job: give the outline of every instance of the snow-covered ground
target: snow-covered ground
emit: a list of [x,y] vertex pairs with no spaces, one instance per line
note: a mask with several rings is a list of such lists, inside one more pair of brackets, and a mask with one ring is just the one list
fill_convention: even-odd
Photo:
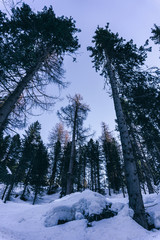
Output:
[[[58,196],[58,194],[54,195],[46,196],[37,204],[33,206],[31,203],[21,201],[17,198],[5,204],[0,200],[0,240],[72,240],[140,240],[160,240],[160,230],[154,229],[151,231],[147,231],[137,224],[131,217],[133,213],[128,207],[128,200],[121,195],[115,195],[109,198],[93,192],[89,190],[87,190],[81,193],[75,193],[60,199],[55,200]],[[155,225],[158,228],[160,228],[160,195],[154,194],[143,196],[146,209],[150,214],[150,223]],[[99,214],[108,203],[112,203],[111,209],[119,213],[115,216],[110,218],[92,222],[91,227],[88,227],[87,220],[84,216],[95,214]],[[60,225],[56,225],[59,220],[68,220],[69,222]]]

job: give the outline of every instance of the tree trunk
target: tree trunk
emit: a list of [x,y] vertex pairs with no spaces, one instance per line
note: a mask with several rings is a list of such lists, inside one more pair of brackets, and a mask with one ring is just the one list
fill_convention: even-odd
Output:
[[9,184],[7,184],[5,188],[1,199],[3,200],[6,192],[8,188]]
[[94,174],[93,171],[94,173],[93,166],[93,159],[90,159],[91,163],[91,190],[94,191]]
[[126,123],[122,109],[117,87],[117,83],[115,73],[112,67],[110,60],[107,55],[107,52],[106,55],[107,65],[106,65],[110,81],[112,92],[115,109],[116,114],[117,118],[118,126],[120,132],[120,136],[121,140],[124,159],[125,171],[129,201],[129,205],[134,211],[134,217],[135,221],[145,228],[147,229],[148,228],[145,213],[144,206],[141,193],[139,180],[136,165],[136,163],[134,159],[133,152]]
[[56,159],[55,159],[52,170],[52,174],[50,178],[49,185],[48,194],[51,194],[52,192],[52,188],[55,180],[55,176],[56,172],[57,163]]
[[4,202],[5,204],[8,199],[9,201],[10,195],[11,193],[17,178],[19,172],[20,166],[20,164],[19,164],[14,175],[13,176],[11,183],[9,186],[9,189],[5,197]]
[[6,203],[10,198],[11,193],[14,185],[14,181],[12,181],[11,186],[10,184],[9,189],[6,196],[4,200],[4,203]]
[[25,193],[28,185],[30,175],[31,171],[31,165],[28,171],[25,179],[23,192],[20,198],[22,200],[24,200]]
[[22,79],[18,84],[15,90],[11,93],[7,99],[0,108],[0,132],[2,132],[3,131],[9,115],[13,110],[15,106],[16,103],[20,97],[23,91],[26,87],[27,85],[31,80],[35,74],[40,68],[42,64],[42,62],[46,60],[48,57],[49,49],[48,47],[48,51],[44,52],[44,53],[39,59],[36,65],[31,68]]
[[83,190],[82,189],[81,177],[82,173],[82,163],[81,150],[81,146],[79,146],[78,155],[78,168],[77,172],[78,170],[77,179],[77,191]]
[[78,111],[78,107],[76,104],[76,107],[74,117],[73,131],[72,136],[71,152],[69,166],[69,169],[67,175],[67,185],[66,194],[68,194],[72,193],[73,189],[73,168],[75,153],[75,145],[76,131],[77,119]]
[[[125,189],[124,189],[124,186],[122,185],[122,193],[123,193],[123,197],[125,198]],[[122,183],[123,184],[123,183]]]
[[100,162],[99,164],[99,159],[97,159],[97,190],[100,194],[101,193],[101,189],[100,180],[100,170],[99,166]]
[[83,179],[83,189],[84,191],[87,187],[86,173],[86,155],[84,156],[83,169],[83,176],[84,174]]
[[33,204],[34,205],[37,198],[38,191],[38,187],[36,185],[35,193],[33,201],[32,205]]

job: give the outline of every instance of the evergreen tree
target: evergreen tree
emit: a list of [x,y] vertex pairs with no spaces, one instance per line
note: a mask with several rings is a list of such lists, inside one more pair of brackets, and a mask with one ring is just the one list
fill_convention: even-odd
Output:
[[81,191],[86,189],[87,187],[87,178],[86,174],[87,170],[87,146],[85,145],[81,146],[80,145],[78,151],[79,153],[79,154],[77,166],[77,191]]
[[[60,175],[59,174],[60,169],[58,169],[58,165],[60,164],[61,158],[61,145],[60,141],[58,141],[55,143],[53,156],[51,158],[53,162],[51,177],[50,176],[49,185],[48,194],[50,194],[54,192],[54,188],[56,187],[56,176]],[[51,153],[52,155],[52,152]]]
[[[153,193],[152,181],[153,177],[153,170],[155,173],[156,166],[159,160],[158,148],[159,142],[159,129],[157,120],[155,117],[157,110],[153,103],[157,101],[155,96],[157,95],[155,89],[157,85],[156,77],[153,78],[152,76],[147,74],[148,78],[144,77],[138,82],[135,77],[135,83],[130,85],[131,90],[129,95],[124,90],[123,95],[125,95],[125,99],[121,99],[122,105],[124,112],[129,131],[134,152],[135,159],[138,159],[137,166],[140,166],[141,161],[141,167],[139,173],[141,175],[141,179],[144,184],[146,181],[149,192]],[[156,159],[152,163],[152,168],[149,159],[151,154]],[[152,84],[153,84],[155,78],[155,86],[153,90]],[[150,94],[154,92],[156,94]],[[156,175],[159,175],[157,171]],[[148,97],[148,93],[150,93]]]
[[70,126],[72,133],[72,140],[71,151],[70,160],[67,178],[67,192],[65,193],[70,194],[73,190],[73,169],[75,161],[75,155],[76,141],[76,137],[80,137],[81,134],[84,133],[83,128],[83,123],[87,116],[89,109],[88,105],[82,103],[83,98],[78,94],[77,94],[73,97],[69,96],[68,98],[69,102],[69,105],[60,109],[62,110],[58,112],[60,119],[66,123],[69,128]]
[[70,158],[71,154],[71,144],[69,141],[68,143],[65,147],[64,145],[63,155],[61,159],[60,170],[60,177],[61,175],[60,184],[61,188],[62,188],[60,196],[61,197],[65,196],[67,193],[67,175],[69,167]]
[[[44,110],[54,103],[55,98],[50,96],[48,98],[45,92],[46,86],[50,83],[55,83],[59,86],[66,86],[62,81],[63,70],[62,67],[63,57],[65,53],[73,53],[79,47],[77,37],[73,36],[79,30],[75,27],[75,23],[72,18],[58,17],[57,18],[51,6],[48,10],[45,6],[42,12],[34,13],[28,5],[23,3],[21,7],[13,8],[11,17],[9,19],[4,13],[0,12],[0,36],[1,40],[0,45],[0,89],[3,96],[2,99],[2,103],[0,106],[0,132],[6,127],[6,123],[11,123],[16,125],[18,120],[29,111],[29,107],[34,105],[39,106]],[[14,114],[14,118],[10,115]]]
[[13,174],[11,183],[8,190],[6,195],[4,201],[5,202],[10,199],[10,196],[13,189],[16,184],[22,182],[24,183],[24,189],[21,196],[21,199],[25,199],[25,193],[29,182],[31,171],[33,164],[33,160],[35,156],[38,145],[39,144],[41,139],[40,136],[40,129],[41,127],[38,121],[30,125],[27,131],[26,130],[26,134],[24,137],[23,144],[21,152],[22,152],[21,155],[19,162]]
[[88,166],[89,174],[90,178],[89,183],[89,187],[92,191],[101,192],[100,179],[100,168],[101,170],[100,162],[100,158],[99,145],[98,141],[94,142],[91,138],[87,145],[86,150],[86,154]]
[[19,134],[17,134],[12,137],[8,151],[7,151],[4,159],[3,162],[4,165],[7,170],[7,176],[6,181],[3,182],[6,183],[6,187],[5,188],[2,197],[2,201],[4,197],[7,190],[10,184],[11,187],[14,180],[14,175],[18,166],[21,156],[21,140]]
[[113,189],[115,193],[117,191],[118,193],[120,189],[122,186],[122,191],[124,185],[123,180],[122,169],[120,155],[118,148],[118,144],[109,132],[107,127],[105,123],[102,123],[102,132],[103,130],[101,141],[102,139],[102,146],[105,158],[106,164],[106,170],[107,174],[109,191],[109,195],[111,195],[111,191],[109,190]]
[[17,134],[12,137],[9,149],[4,159],[4,161],[5,165],[9,168],[11,172],[15,172],[14,171],[16,167],[19,162],[21,155],[21,141],[20,136],[21,135]]
[[63,124],[61,123],[57,124],[56,123],[55,129],[54,127],[50,133],[49,140],[49,144],[48,144],[50,151],[50,155],[49,153],[50,159],[50,168],[51,168],[50,172],[50,176],[48,194],[49,194],[53,193],[60,183],[61,181],[61,176],[62,162],[63,149],[67,144],[69,140],[69,134],[64,128]]
[[41,142],[41,138],[40,133],[41,126],[39,122],[37,120],[36,122],[30,125],[24,137],[24,141],[23,146],[21,164],[21,174],[20,178],[22,178],[23,176],[24,188],[21,197],[21,199],[25,199],[25,194],[28,186],[30,182],[32,169],[34,164],[39,146]]
[[8,184],[10,180],[10,175],[9,175],[7,170],[6,165],[5,159],[9,150],[10,145],[11,141],[11,137],[9,136],[5,136],[4,138],[3,134],[0,134],[0,182],[2,182]]
[[38,194],[41,194],[42,191],[44,186],[46,186],[46,182],[47,178],[46,177],[48,170],[49,163],[49,159],[47,150],[42,141],[41,141],[36,152],[35,158],[34,159],[32,168],[30,178],[30,184],[32,187],[33,192],[34,190],[34,196],[33,203],[34,205]]
[[98,27],[95,34],[93,42],[96,46],[87,48],[91,51],[91,56],[93,59],[94,66],[97,71],[102,69],[101,74],[108,78],[112,91],[113,99],[117,118],[118,126],[120,133],[121,140],[124,159],[125,171],[127,187],[129,198],[129,203],[130,207],[134,210],[134,219],[141,225],[145,228],[147,228],[147,222],[145,214],[144,206],[141,193],[140,186],[137,169],[132,147],[124,114],[122,108],[117,81],[118,80],[124,81],[127,85],[128,76],[131,77],[133,73],[139,66],[143,65],[146,57],[146,53],[143,47],[139,48],[139,49],[134,45],[132,40],[126,44],[124,38],[119,38],[118,34],[115,34],[110,31],[108,23],[104,29]]

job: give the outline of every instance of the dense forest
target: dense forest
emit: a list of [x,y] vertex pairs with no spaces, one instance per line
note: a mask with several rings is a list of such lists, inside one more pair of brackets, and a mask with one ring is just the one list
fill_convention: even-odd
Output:
[[[32,113],[35,106],[47,111],[55,104],[55,96],[47,95],[47,88],[52,84],[62,88],[68,86],[63,80],[64,71],[62,66],[65,54],[73,55],[80,47],[76,34],[80,32],[72,18],[56,17],[52,7],[43,9],[43,11],[35,13],[26,3],[21,6],[12,9],[12,15],[8,17],[5,13],[0,11],[0,182],[4,184],[1,193],[2,199],[5,203],[11,199],[17,187],[21,188],[21,199],[25,201],[31,196],[35,205],[37,197],[44,191],[51,195],[60,189],[60,196],[62,197],[73,192],[82,191],[87,188],[102,194],[109,194],[123,192],[124,198],[128,192],[130,206],[134,211],[134,219],[145,228],[148,228],[141,192],[155,193],[160,183],[160,113],[159,109],[160,95],[160,69],[146,66],[147,54],[152,51],[148,39],[143,46],[138,47],[132,40],[127,41],[110,30],[108,22],[104,28],[98,27],[93,37],[92,46],[88,46],[93,67],[104,77],[106,84],[110,86],[116,114],[117,130],[120,134],[120,141],[114,138],[106,123],[102,122],[102,134],[96,139],[89,128],[86,128],[84,123],[87,118],[88,112],[93,110],[83,101],[83,97],[79,94],[67,97],[68,104],[57,112],[59,121],[49,134],[49,144],[44,144],[41,137],[41,124],[37,121],[31,124],[22,137],[17,133],[13,134],[15,128],[22,128],[25,124],[28,115]],[[160,44],[160,29],[156,24],[151,31],[151,39],[156,44]]]

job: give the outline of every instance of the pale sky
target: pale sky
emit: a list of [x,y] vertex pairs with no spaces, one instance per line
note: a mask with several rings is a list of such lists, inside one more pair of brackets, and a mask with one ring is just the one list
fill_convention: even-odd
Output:
[[[135,43],[139,46],[145,42],[151,35],[151,29],[155,23],[160,26],[160,0],[33,0],[26,0],[25,2],[29,4],[34,11],[41,10],[45,5],[48,6],[52,5],[57,16],[63,15],[68,17],[72,16],[76,22],[76,26],[82,30],[78,35],[79,41],[82,47],[78,50],[77,61],[73,63],[71,58],[67,57],[64,62],[65,76],[65,80],[70,82],[70,86],[66,89],[62,90],[61,95],[65,100],[56,104],[52,113],[43,113],[43,115],[30,120],[31,122],[38,120],[42,125],[42,139],[46,142],[48,138],[49,132],[55,125],[59,121],[56,115],[56,111],[60,109],[61,106],[66,106],[67,104],[65,97],[69,94],[72,96],[78,93],[82,95],[85,103],[89,105],[91,110],[86,121],[86,126],[90,125],[93,131],[96,131],[96,137],[98,138],[101,134],[101,122],[104,121],[112,132],[115,128],[115,114],[112,100],[109,96],[109,89],[103,91],[104,84],[104,80],[92,67],[91,59],[86,49],[91,44],[92,38],[98,25],[103,28],[109,21],[111,30],[114,32],[118,32],[120,36],[121,36],[127,40],[133,39]],[[159,65],[159,60],[160,52],[158,52],[158,47],[154,47],[153,52],[149,54],[148,64],[151,66]],[[2,10],[2,2],[0,1],[0,7]],[[54,87],[53,89],[53,96],[54,94]]]

